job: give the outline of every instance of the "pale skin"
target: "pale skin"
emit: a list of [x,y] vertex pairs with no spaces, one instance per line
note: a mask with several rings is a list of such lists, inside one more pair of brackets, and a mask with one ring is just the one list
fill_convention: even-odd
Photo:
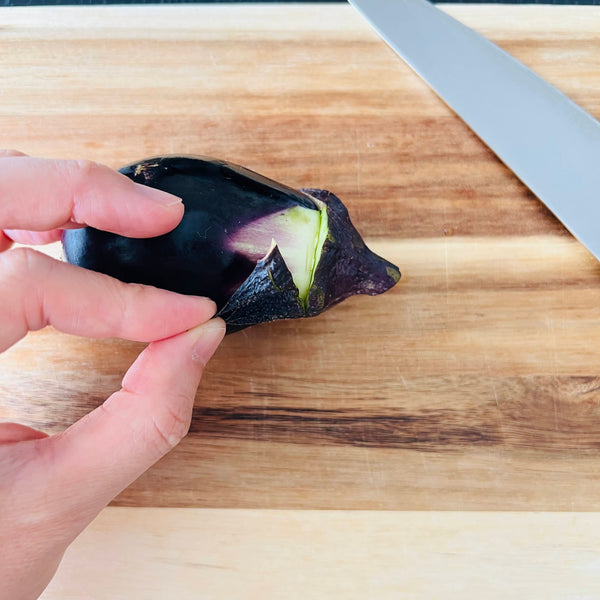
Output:
[[224,336],[224,322],[214,317],[215,305],[210,299],[183,296],[149,287],[128,284],[60,262],[31,249],[13,248],[14,242],[32,244],[56,241],[64,228],[87,225],[133,237],[150,237],[172,230],[183,216],[183,206],[176,197],[142,188],[111,169],[86,161],[67,161],[32,158],[15,151],[0,151],[0,353],[30,332],[50,325],[66,333],[96,338],[115,337],[149,343],[122,379],[122,386],[99,407],[63,432],[51,436],[17,423],[0,423],[0,578],[0,599],[25,600],[37,598],[52,578],[67,547],[92,520],[119,493],[182,440],[188,431],[194,400],[203,369]]

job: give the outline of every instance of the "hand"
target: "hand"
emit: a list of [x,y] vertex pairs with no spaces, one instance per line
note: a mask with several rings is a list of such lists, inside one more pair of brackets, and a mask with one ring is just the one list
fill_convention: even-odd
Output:
[[9,249],[14,240],[31,243],[59,240],[61,228],[88,225],[134,237],[159,235],[173,229],[183,216],[183,205],[171,195],[138,185],[109,168],[83,161],[54,161],[27,157],[15,152],[0,152],[0,352],[6,349],[29,332],[49,325],[68,333],[91,337],[119,337],[149,343],[122,380],[122,389],[64,432],[51,436],[18,424],[0,423],[0,599],[23,600],[38,597],[52,578],[67,547],[87,525],[120,492],[184,438],[189,426],[195,394],[203,369],[224,335],[224,323],[219,319],[210,320],[216,307],[209,299],[183,296],[149,287],[122,283],[106,276],[63,263],[28,248]]

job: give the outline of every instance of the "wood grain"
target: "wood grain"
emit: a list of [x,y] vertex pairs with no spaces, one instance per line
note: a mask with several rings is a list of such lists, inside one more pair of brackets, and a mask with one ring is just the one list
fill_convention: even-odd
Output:
[[[316,319],[265,325],[228,337],[210,365],[198,397],[191,431],[184,443],[116,499],[119,505],[240,508],[594,510],[600,508],[600,345],[600,268],[597,262],[519,182],[443,103],[384,45],[349,6],[230,6],[7,8],[0,17],[0,126],[2,145],[45,156],[83,156],[115,166],[152,154],[183,152],[225,157],[297,187],[324,187],[336,192],[347,204],[354,221],[372,248],[400,266],[404,278],[394,290],[378,298],[354,298]],[[114,390],[142,346],[118,340],[83,340],[46,330],[31,335],[0,357],[0,415],[56,433],[98,405]],[[594,115],[600,117],[600,9],[596,7],[453,6],[446,9],[539,72]]]
[[100,598],[157,600],[211,598],[272,598],[328,600],[332,598],[359,600],[366,598],[446,599],[483,598],[490,600],[514,598],[595,600],[600,592],[598,572],[599,514],[417,512],[222,510],[109,508],[76,542],[68,552],[56,578],[43,596],[43,600],[81,600]]

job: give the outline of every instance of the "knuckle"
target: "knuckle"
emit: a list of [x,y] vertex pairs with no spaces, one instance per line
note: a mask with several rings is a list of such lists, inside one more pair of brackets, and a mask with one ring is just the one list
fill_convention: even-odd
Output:
[[[152,392],[137,390],[124,386],[98,407],[108,420],[120,422],[117,429],[121,430],[125,438],[129,437],[137,449],[143,453],[146,458],[154,462],[172,450],[186,435],[191,424],[192,410],[190,399],[183,394],[174,393],[151,398]],[[140,403],[145,404],[141,408]]]
[[[179,444],[183,438],[187,435],[191,422],[191,410],[189,413],[175,409],[165,403],[163,411],[152,418],[154,444],[162,455]],[[173,405],[180,407],[188,403],[181,401],[172,398]]]
[[128,329],[131,323],[137,319],[141,310],[143,310],[144,303],[147,293],[146,287],[140,284],[128,284],[115,279],[110,279],[112,299],[111,305],[116,309],[112,312],[113,316],[112,328],[116,331],[116,335],[126,337]]
[[26,279],[38,270],[39,266],[43,261],[43,255],[31,248],[26,247],[22,248],[15,248],[1,255],[2,278],[5,282],[8,279]]
[[81,213],[87,211],[87,206],[94,198],[96,194],[95,187],[104,169],[104,167],[98,163],[85,159],[73,159],[58,162],[57,166],[60,170],[60,176],[65,178],[66,184],[66,188],[70,190],[71,194],[71,218],[73,222],[82,224],[86,221]]
[[91,160],[83,159],[70,159],[59,163],[63,168],[67,177],[77,182],[87,179],[100,169],[100,165]]
[[121,288],[123,296],[123,300],[124,304],[128,305],[127,308],[139,308],[140,303],[146,299],[150,288],[142,284],[134,283],[121,283]]
[[52,259],[30,248],[16,248],[0,255],[0,280],[4,289],[11,290],[17,297],[15,303],[19,308],[19,318],[25,325],[27,329],[31,331],[39,329],[45,326],[48,319],[44,308],[43,291],[38,282],[47,280],[54,263]]

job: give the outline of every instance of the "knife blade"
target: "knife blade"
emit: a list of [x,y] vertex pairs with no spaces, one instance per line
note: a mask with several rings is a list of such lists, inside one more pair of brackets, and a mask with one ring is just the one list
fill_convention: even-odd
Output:
[[600,257],[600,123],[565,95],[489,40],[437,8],[427,0],[349,0],[402,59],[446,102],[516,175],[596,257]]

